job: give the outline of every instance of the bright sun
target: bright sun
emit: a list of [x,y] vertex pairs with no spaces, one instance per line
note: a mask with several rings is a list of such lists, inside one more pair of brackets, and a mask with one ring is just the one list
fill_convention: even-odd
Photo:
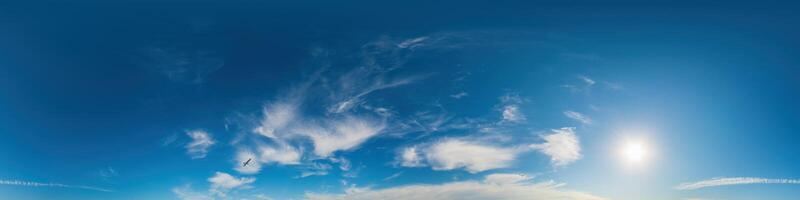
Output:
[[620,151],[621,156],[625,163],[631,165],[639,165],[643,163],[647,160],[648,154],[648,149],[646,144],[642,141],[635,140],[631,140],[625,142],[621,148]]
[[625,158],[628,162],[637,162],[635,163],[641,162],[645,159],[647,152],[645,146],[640,142],[630,142],[626,144],[623,151]]

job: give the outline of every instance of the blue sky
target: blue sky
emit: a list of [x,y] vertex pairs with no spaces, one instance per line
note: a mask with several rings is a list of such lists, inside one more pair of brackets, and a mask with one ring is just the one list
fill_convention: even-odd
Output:
[[280,3],[264,1],[228,2],[176,2],[22,4],[0,4],[0,96],[0,199],[564,199],[734,199],[793,199],[800,195],[800,154],[798,143],[800,88],[796,4],[787,3],[622,3],[505,1],[493,3],[459,2],[314,2]]

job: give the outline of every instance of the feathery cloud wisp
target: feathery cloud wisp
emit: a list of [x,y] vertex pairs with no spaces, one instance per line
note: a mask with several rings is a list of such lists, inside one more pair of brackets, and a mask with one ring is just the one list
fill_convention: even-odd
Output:
[[460,99],[464,97],[468,96],[468,93],[464,92],[459,92],[461,93],[458,93],[450,95],[450,97],[457,99]]
[[193,140],[188,144],[186,146],[187,152],[192,159],[197,159],[204,158],[208,152],[208,149],[216,143],[213,139],[210,134],[204,131],[200,130],[191,131],[187,132],[187,135]]
[[592,124],[592,119],[585,115],[574,111],[571,111],[567,110],[569,111],[564,111],[563,114],[567,117],[588,125],[588,124]]
[[397,47],[402,49],[406,48],[410,48],[412,49],[419,46],[422,46],[424,41],[428,39],[428,37],[424,36],[426,37],[421,37],[409,39],[403,41],[398,44],[397,43]]
[[485,183],[492,184],[502,185],[503,184],[516,184],[525,181],[531,180],[533,178],[529,176],[524,174],[499,173],[494,173],[496,174],[491,174],[486,176],[484,180]]
[[331,121],[323,126],[326,127],[309,125],[301,129],[298,133],[310,138],[314,146],[314,154],[321,157],[329,157],[333,152],[343,150],[349,150],[358,146],[370,138],[378,134],[384,128],[384,124],[380,122],[374,122],[365,118],[351,117],[347,117],[343,120]]
[[260,125],[253,130],[254,132],[269,138],[273,139],[277,139],[283,135],[277,135],[278,131],[288,126],[291,122],[297,118],[299,114],[297,110],[298,104],[297,102],[291,102],[290,100],[286,100],[286,101],[265,105],[263,109],[263,114],[264,116],[260,123]]
[[56,187],[67,188],[82,189],[98,191],[105,192],[114,192],[111,190],[105,189],[91,186],[75,185],[69,185],[58,183],[44,183],[28,181],[14,180],[0,180],[0,185],[13,185],[18,186],[41,187]]
[[675,189],[682,190],[692,190],[699,189],[707,187],[711,187],[731,185],[750,184],[800,184],[800,179],[772,179],[753,177],[731,177],[729,178],[714,178],[697,182],[683,183],[675,187]]

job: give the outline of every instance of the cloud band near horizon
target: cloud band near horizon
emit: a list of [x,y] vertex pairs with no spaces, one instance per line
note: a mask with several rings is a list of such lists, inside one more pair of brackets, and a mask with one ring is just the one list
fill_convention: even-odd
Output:
[[683,183],[675,187],[675,189],[680,190],[692,190],[704,188],[709,187],[713,187],[730,185],[751,184],[800,184],[800,179],[772,179],[753,177],[732,177],[728,178],[722,177],[720,178],[712,178],[712,179],[695,182],[687,183]]
[[113,190],[105,189],[91,186],[75,185],[69,185],[58,183],[44,183],[28,181],[14,180],[1,180],[0,178],[0,185],[10,185],[19,186],[42,187],[56,187],[67,188],[82,189],[98,191],[105,192],[113,192]]

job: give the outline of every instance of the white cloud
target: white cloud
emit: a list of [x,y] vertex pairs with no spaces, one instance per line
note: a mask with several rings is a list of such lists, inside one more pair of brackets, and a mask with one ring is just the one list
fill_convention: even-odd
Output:
[[391,175],[382,179],[384,181],[388,181],[396,178],[402,175],[405,172],[400,171],[402,172],[398,172]]
[[492,169],[503,168],[509,166],[515,159],[518,153],[523,152],[518,148],[506,148],[483,144],[477,142],[460,139],[447,139],[436,143],[424,151],[425,157],[434,170],[451,170],[459,168],[463,168],[471,173],[475,173]]
[[450,97],[457,99],[458,99],[468,96],[468,93],[464,92],[459,92],[461,93],[458,93],[450,95]]
[[422,162],[422,158],[419,154],[417,150],[417,147],[408,147],[403,149],[399,157],[400,163],[401,166],[408,167],[416,167],[425,166]]
[[208,149],[216,143],[213,139],[210,134],[204,131],[200,130],[196,130],[194,131],[190,131],[186,133],[193,140],[188,144],[186,146],[187,152],[192,159],[197,159],[204,158],[208,152]]
[[[402,66],[409,51],[403,48],[413,49],[422,44],[426,39],[422,37],[398,43],[383,41],[374,42],[362,46],[355,58],[358,65],[348,70],[326,70],[331,65],[339,61],[337,57],[329,57],[328,51],[321,49],[315,49],[311,52],[313,59],[311,63],[320,65],[318,70],[306,81],[296,87],[291,88],[285,93],[275,97],[273,101],[264,105],[262,114],[250,131],[263,137],[241,136],[232,143],[241,149],[252,149],[258,158],[259,164],[275,163],[281,165],[306,165],[320,158],[334,160],[336,152],[358,149],[360,145],[384,131],[386,124],[393,115],[388,109],[380,106],[370,106],[367,100],[371,94],[379,91],[411,84],[430,76],[428,75],[415,75],[405,76],[393,75],[394,71]],[[244,173],[258,173],[260,167],[254,164],[252,168],[235,167],[237,171]],[[339,162],[339,166],[342,171],[350,171],[349,163]],[[240,152],[235,159],[240,160],[250,156]],[[313,150],[305,151],[307,143],[313,145]],[[314,104],[305,104],[307,99],[314,99]],[[323,173],[312,170],[307,175]],[[367,110],[373,112],[360,112]]]
[[578,76],[578,80],[579,79],[584,82],[587,86],[591,86],[595,84],[597,82],[592,79],[586,76],[580,75],[582,76]]
[[589,91],[597,82],[594,80],[588,77],[583,75],[580,75],[576,77],[581,83],[563,85],[562,87],[567,88],[573,92],[582,92]]
[[[549,183],[541,184],[530,184],[519,182],[503,182],[503,184],[495,184],[488,180],[484,180],[484,182],[472,181],[464,181],[433,185],[422,184],[402,186],[382,189],[374,190],[367,188],[361,188],[357,190],[348,189],[344,194],[328,194],[308,193],[304,196],[309,200],[362,200],[383,199],[406,200],[476,200],[485,199],[508,200],[539,200],[543,199],[576,200],[602,200],[603,198],[580,192],[560,190],[558,186]],[[489,177],[500,177],[494,175]]]
[[592,124],[592,119],[585,115],[574,111],[564,111],[563,114],[567,117],[588,125],[588,124]]
[[424,41],[428,39],[428,37],[417,37],[419,38],[414,38],[405,40],[396,45],[398,46],[397,47],[402,49],[407,48],[413,49],[414,48],[420,46],[422,46]]
[[287,126],[294,120],[298,117],[297,109],[297,103],[293,103],[286,101],[288,102],[283,102],[266,105],[263,109],[263,113],[264,117],[261,121],[260,126],[256,127],[253,131],[266,137],[273,139],[279,139],[277,134],[280,130],[285,128]]
[[[235,170],[240,173],[247,174],[254,174],[258,173],[261,169],[261,163],[257,160],[259,159],[256,154],[249,150],[245,149],[241,149],[237,151],[236,157]],[[250,160],[246,166],[242,165],[249,160]]]
[[533,178],[529,176],[524,174],[497,173],[493,174],[491,174],[486,176],[484,180],[485,183],[490,184],[495,184],[499,185],[508,184],[516,184],[525,181],[531,180]]
[[214,176],[207,178],[211,185],[209,191],[210,192],[219,196],[224,197],[226,194],[226,192],[232,189],[243,188],[249,188],[248,184],[253,183],[256,179],[252,177],[247,177],[237,178],[229,174],[221,172],[216,172]]
[[[272,140],[272,144],[265,144],[257,140],[255,147],[255,153],[243,153],[237,154],[237,160],[245,159],[241,162],[248,160],[244,156],[251,156],[255,160],[248,167],[236,166],[236,170],[243,173],[258,173],[262,164],[266,164],[275,163],[283,165],[295,165],[300,164],[303,152],[302,148],[291,145],[290,141],[296,135],[293,131],[293,126],[297,125],[297,121],[301,118],[298,105],[301,103],[298,99],[299,92],[295,92],[290,95],[273,103],[265,105],[262,111],[264,116],[260,121],[258,126],[251,131]],[[245,149],[248,147],[241,147],[240,148]],[[248,154],[258,154],[256,155],[246,155]]]
[[520,123],[526,121],[526,116],[520,111],[520,106],[524,101],[518,94],[510,93],[500,97],[503,106],[502,107],[501,112],[503,120],[509,122]]
[[502,116],[505,121],[515,122],[519,123],[525,121],[526,119],[525,115],[521,113],[518,105],[507,105],[503,107]]
[[75,185],[70,185],[58,183],[43,183],[30,181],[12,180],[0,180],[0,185],[24,186],[31,187],[56,187],[65,188],[82,189],[98,191],[105,192],[114,192],[111,190],[105,189],[91,186]]
[[533,148],[551,157],[551,162],[556,166],[563,166],[571,163],[581,158],[581,149],[579,140],[572,127],[566,127],[559,129],[554,129],[552,134],[542,136],[546,143],[529,145]]
[[[301,91],[295,91],[290,95],[275,102],[279,102],[266,105],[263,110],[263,116],[258,126],[251,131],[269,139],[269,143],[260,141],[256,137],[255,148],[258,157],[257,161],[263,164],[274,163],[282,165],[296,165],[301,164],[304,157],[304,149],[303,144],[308,144],[308,140],[313,146],[313,152],[317,157],[328,158],[338,151],[345,151],[355,149],[364,142],[380,133],[385,128],[384,121],[376,119],[367,115],[361,116],[355,116],[347,114],[337,114],[337,116],[328,116],[319,118],[306,116],[302,116],[300,106],[302,102]],[[305,172],[304,176],[313,175],[326,175],[319,170]],[[251,168],[247,173],[258,173],[257,168]],[[244,172],[241,167],[236,167],[237,171]],[[350,167],[341,164],[347,163],[340,163],[340,167]]]
[[800,179],[772,179],[752,177],[732,177],[730,178],[714,178],[697,182],[683,183],[675,187],[675,189],[682,190],[692,190],[699,189],[707,187],[711,187],[731,185],[750,184],[800,184]]
[[260,145],[258,147],[258,151],[260,154],[258,161],[264,163],[276,163],[284,165],[293,165],[300,164],[300,160],[302,156],[302,150],[288,145],[279,145],[274,146]]
[[349,116],[341,120],[332,120],[323,127],[311,125],[310,124],[305,127],[298,130],[298,134],[304,135],[310,138],[314,146],[314,152],[317,156],[324,157],[328,157],[334,152],[344,150],[350,150],[357,147],[368,139],[378,134],[384,127],[383,122],[376,122],[363,118]]

